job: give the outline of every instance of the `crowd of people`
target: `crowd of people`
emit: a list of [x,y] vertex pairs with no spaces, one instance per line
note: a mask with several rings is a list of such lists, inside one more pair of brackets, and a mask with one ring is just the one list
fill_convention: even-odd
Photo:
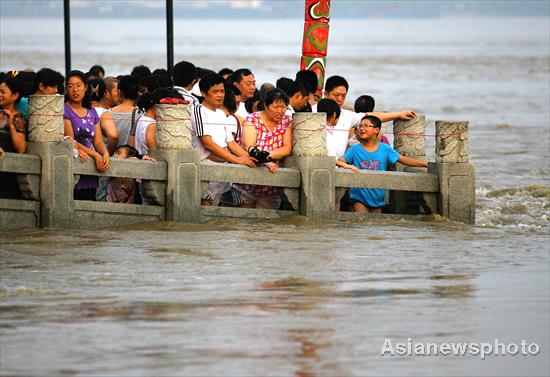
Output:
[[[65,78],[58,72],[45,67],[37,72],[15,71],[0,74],[0,148],[7,152],[25,153],[27,145],[28,96],[35,94],[65,94],[64,121],[65,141],[73,143],[75,157],[82,161],[92,158],[99,172],[109,170],[111,158],[128,158],[154,160],[149,153],[157,148],[156,104],[187,104],[191,105],[192,147],[200,152],[201,161],[208,163],[227,163],[240,164],[253,168],[261,166],[274,173],[283,165],[285,157],[292,155],[292,119],[295,112],[326,112],[326,139],[328,155],[334,157],[336,166],[358,173],[362,170],[385,170],[397,162],[411,166],[426,167],[426,162],[400,156],[381,133],[381,123],[397,119],[408,120],[415,117],[414,111],[376,112],[374,97],[361,95],[352,106],[346,102],[349,86],[345,78],[333,75],[326,80],[322,100],[316,96],[318,80],[314,72],[306,70],[298,71],[294,78],[282,77],[274,83],[263,83],[258,89],[255,75],[248,69],[223,69],[217,72],[199,67],[183,60],[174,66],[171,75],[164,69],[151,70],[145,66],[135,66],[130,74],[106,78],[104,69],[96,64],[86,73],[77,70],[69,72]],[[285,206],[284,196],[278,187],[222,182],[209,182],[207,190],[202,194],[201,203],[206,206],[228,205],[251,208],[279,209]],[[139,179],[81,176],[74,189],[74,199],[131,203],[152,204]],[[384,206],[385,190],[355,188],[350,190],[345,206],[356,212],[380,212]],[[13,175],[0,173],[1,197],[17,197],[17,183]]]

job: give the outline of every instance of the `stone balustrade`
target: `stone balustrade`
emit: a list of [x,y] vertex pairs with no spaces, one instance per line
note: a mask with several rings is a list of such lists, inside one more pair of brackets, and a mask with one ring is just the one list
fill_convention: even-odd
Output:
[[[265,167],[251,168],[228,164],[201,163],[198,151],[191,149],[191,129],[189,105],[157,105],[158,150],[151,151],[157,162],[112,159],[110,170],[99,173],[91,160],[84,163],[72,158],[72,142],[63,142],[62,96],[38,96],[30,98],[31,132],[27,155],[8,153],[0,161],[0,171],[17,173],[20,184],[28,192],[23,200],[0,199],[0,225],[2,229],[28,227],[79,228],[103,227],[137,222],[166,220],[181,222],[201,222],[212,216],[249,217],[264,218],[281,216],[290,212],[236,208],[208,208],[200,206],[200,197],[206,183],[211,180],[270,185],[282,187],[295,211],[311,218],[342,218],[335,210],[336,193],[350,187],[375,187],[404,191],[415,191],[434,196],[433,211],[455,220],[471,223],[475,222],[475,168],[468,163],[467,144],[467,122],[436,122],[436,161],[430,164],[427,172],[364,172],[357,174],[335,168],[335,158],[326,155],[326,114],[295,113],[293,125],[293,154],[284,160],[284,167],[273,175]],[[148,206],[73,200],[74,174],[84,174],[111,177],[142,178],[155,200],[156,205]],[[420,116],[410,121],[395,123],[396,147],[403,155],[419,158],[425,157],[425,117]]]

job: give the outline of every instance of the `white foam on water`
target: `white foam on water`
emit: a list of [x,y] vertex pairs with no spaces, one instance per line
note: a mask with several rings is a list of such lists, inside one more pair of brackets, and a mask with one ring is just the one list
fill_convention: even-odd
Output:
[[484,226],[490,226],[538,232],[546,232],[550,231],[550,185],[540,184],[507,188],[491,187],[485,187],[479,188],[476,192],[477,209],[476,214],[476,224]]

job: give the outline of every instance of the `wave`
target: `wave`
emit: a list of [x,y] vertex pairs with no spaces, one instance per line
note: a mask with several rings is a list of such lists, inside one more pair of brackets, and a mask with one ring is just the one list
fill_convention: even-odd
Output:
[[477,219],[476,224],[483,226],[502,227],[514,229],[548,233],[550,230],[550,185],[544,184],[534,184],[532,185],[505,188],[489,187],[483,187],[478,189],[476,193],[477,208],[476,215]]

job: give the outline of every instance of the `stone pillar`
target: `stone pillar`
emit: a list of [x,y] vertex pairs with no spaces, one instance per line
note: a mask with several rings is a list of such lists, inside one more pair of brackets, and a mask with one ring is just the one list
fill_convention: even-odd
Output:
[[199,152],[191,149],[191,134],[190,105],[157,105],[157,138],[158,150],[150,152],[152,156],[167,163],[167,176],[165,206],[166,210],[166,220],[180,222],[200,222],[201,216],[200,198],[202,194],[200,190],[201,186],[200,157]]
[[293,119],[293,156],[285,159],[285,166],[297,168],[301,171],[302,181],[300,191],[300,201],[299,210],[301,214],[313,218],[330,218],[334,215],[335,199],[335,161],[334,157],[327,156],[326,139],[326,113],[295,113]]
[[413,157],[419,159],[426,156],[425,147],[425,115],[418,115],[418,116],[408,121],[402,120],[396,120],[393,122],[394,144],[394,149],[403,156]]
[[471,224],[475,224],[475,165],[468,163],[468,121],[436,121],[436,162],[429,165],[429,173],[438,173],[440,189],[438,209],[440,214],[453,220]]
[[64,110],[64,96],[60,95],[31,95],[29,98],[29,113],[28,136],[29,141],[63,141],[64,135],[64,124],[63,120]]
[[[394,149],[401,155],[414,158],[423,161],[427,161],[425,146],[425,134],[426,124],[424,115],[418,115],[410,120],[396,120],[393,122],[394,144]],[[424,213],[428,214],[437,210],[437,201],[434,195],[429,193],[422,193],[398,191],[390,190],[390,208],[393,213],[414,214]],[[426,168],[418,168],[410,167],[397,163],[396,166],[396,171],[401,172],[426,172]]]
[[436,143],[435,150],[436,162],[449,163],[466,163],[469,161],[468,152],[468,121],[436,121]]
[[160,104],[155,106],[157,125],[157,143],[159,149],[189,150],[192,149],[191,134],[191,128],[190,105],[170,105]]
[[74,213],[73,190],[74,186],[72,168],[73,159],[72,154],[72,143],[63,141],[64,132],[63,111],[63,96],[57,95],[29,96],[29,141],[27,153],[40,155],[41,159],[40,198],[41,227],[68,228],[72,226]]
[[295,113],[293,117],[293,151],[292,156],[299,156],[310,157],[319,156],[327,156],[326,133],[326,113],[307,113]]

